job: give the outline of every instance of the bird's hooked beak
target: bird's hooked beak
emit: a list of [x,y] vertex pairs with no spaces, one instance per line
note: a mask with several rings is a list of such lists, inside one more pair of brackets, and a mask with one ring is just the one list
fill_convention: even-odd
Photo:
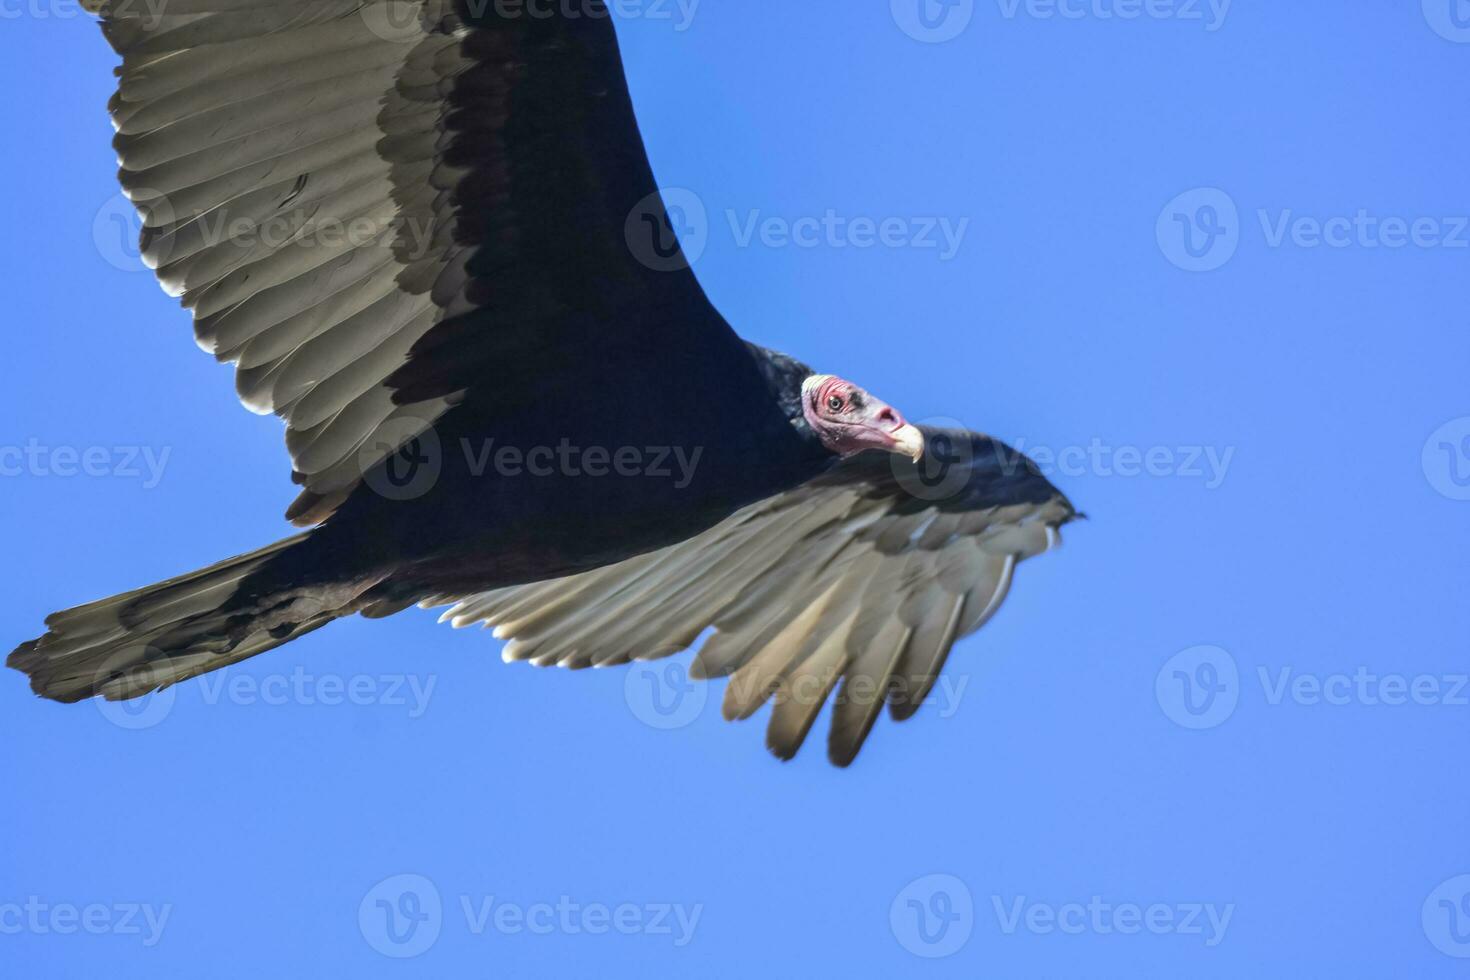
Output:
[[922,432],[915,426],[906,422],[890,434],[893,441],[893,451],[902,453],[916,463],[920,461],[924,454],[926,445]]
[[918,427],[907,422],[897,410],[870,395],[866,395],[867,417],[861,424],[869,428],[882,449],[906,456],[916,463],[922,458],[926,445],[924,437]]

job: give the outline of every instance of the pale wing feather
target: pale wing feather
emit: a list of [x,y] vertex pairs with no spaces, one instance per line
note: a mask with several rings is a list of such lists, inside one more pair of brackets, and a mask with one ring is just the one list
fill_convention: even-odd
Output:
[[142,256],[168,290],[194,311],[199,345],[237,366],[239,397],[253,411],[278,414],[288,422],[287,447],[304,494],[292,515],[301,524],[320,519],[371,465],[404,444],[454,404],[450,396],[397,405],[385,381],[405,364],[412,344],[463,305],[465,248],[455,245],[445,190],[460,171],[442,164],[444,86],[471,66],[445,0],[174,0],[159,9],[120,0],[90,4],[103,18],[104,35],[124,58],[112,109],[123,190],[144,217]]
[[1059,544],[1058,528],[1076,516],[1070,505],[1048,485],[1030,501],[991,504],[980,500],[918,502],[890,482],[839,468],[837,475],[746,508],[703,534],[660,551],[579,575],[462,598],[437,597],[424,605],[454,604],[441,618],[461,627],[481,622],[511,641],[504,658],[577,668],[661,657],[685,649],[710,630],[689,671],[692,678],[730,677],[722,703],[726,718],[747,718],[774,698],[766,745],[782,759],[794,756],[835,688],[828,756],[839,765],[851,764],[886,702],[897,721],[911,717],[929,695],[956,640],[978,629],[996,612],[1008,591],[1016,563]]

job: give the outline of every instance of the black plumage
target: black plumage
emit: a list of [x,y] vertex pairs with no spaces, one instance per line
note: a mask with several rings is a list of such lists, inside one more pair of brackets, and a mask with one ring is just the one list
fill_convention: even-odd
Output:
[[[348,614],[384,616],[413,604],[448,605],[456,625],[483,621],[513,639],[506,657],[576,667],[671,655],[714,627],[694,663],[698,676],[728,676],[726,715],[743,718],[774,698],[768,745],[789,759],[839,682],[829,754],[850,763],[884,702],[902,719],[921,704],[956,638],[981,626],[1003,599],[1017,561],[1051,548],[1074,509],[1021,454],[975,433],[916,428],[865,390],[740,339],[709,302],[679,251],[634,119],[611,20],[600,3],[567,13],[461,0],[173,0],[160,12],[117,0],[95,4],[123,64],[112,104],[122,187],[144,215],[143,255],[194,315],[199,343],[235,366],[245,405],[283,417],[299,495],[286,516],[310,531],[190,575],[50,616],[48,633],[9,656],[41,695],[63,701],[131,697],[258,654]],[[637,453],[641,470],[593,475],[590,464],[511,473],[490,461],[509,447],[524,461],[564,445],[592,458]],[[651,475],[657,451],[687,463],[676,480]]]

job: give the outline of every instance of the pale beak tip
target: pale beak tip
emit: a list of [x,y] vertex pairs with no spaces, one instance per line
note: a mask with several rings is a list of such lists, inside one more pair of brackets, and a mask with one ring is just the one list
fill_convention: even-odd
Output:
[[906,455],[915,463],[919,462],[925,453],[925,440],[922,432],[915,426],[911,424],[905,424],[892,434],[895,441],[895,449]]

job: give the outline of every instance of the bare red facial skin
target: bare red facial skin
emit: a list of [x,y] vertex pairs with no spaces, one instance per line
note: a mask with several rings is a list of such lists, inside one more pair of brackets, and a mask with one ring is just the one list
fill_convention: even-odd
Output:
[[802,394],[804,416],[825,447],[840,456],[848,456],[871,448],[904,455],[916,461],[921,458],[924,450],[923,434],[916,427],[906,422],[898,411],[853,383],[831,375],[812,375],[803,383]]

